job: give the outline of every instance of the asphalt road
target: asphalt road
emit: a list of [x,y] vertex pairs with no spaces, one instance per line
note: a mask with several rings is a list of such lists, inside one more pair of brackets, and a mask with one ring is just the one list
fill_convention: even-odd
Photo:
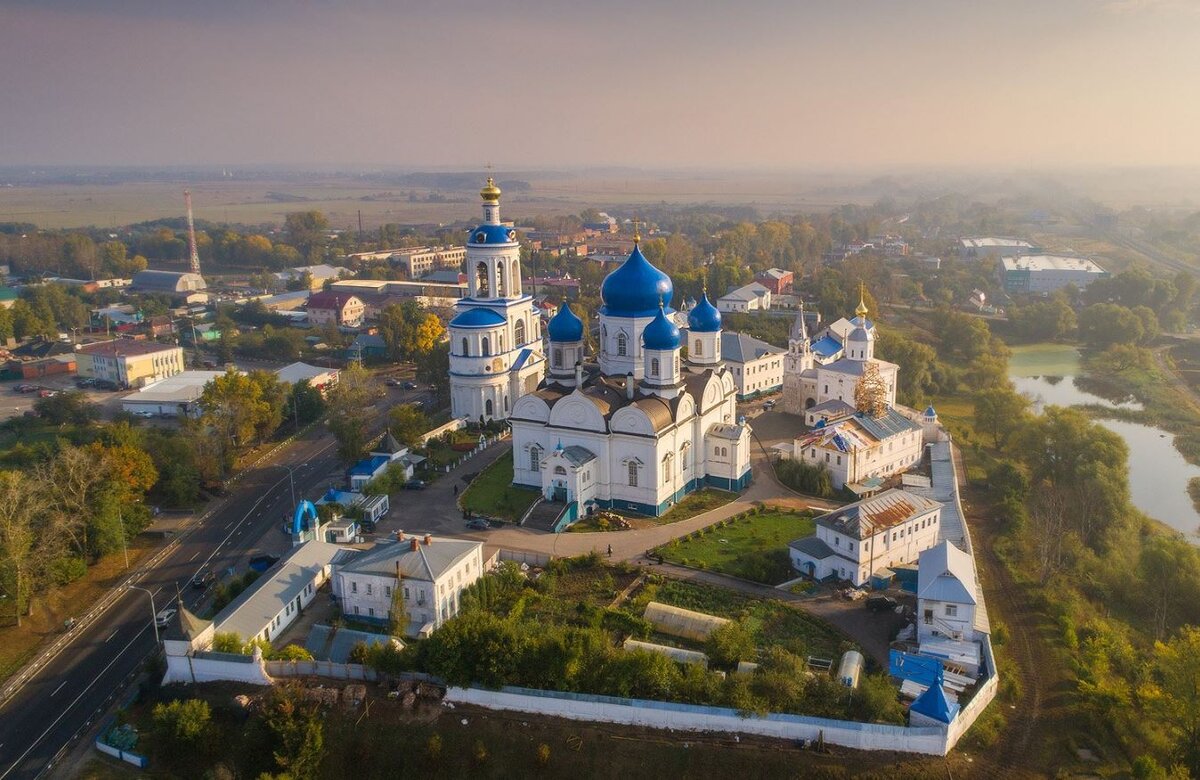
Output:
[[[0,708],[0,780],[37,777],[51,769],[58,755],[105,710],[156,646],[150,596],[144,591],[127,589],[105,613],[84,628],[67,645]],[[132,584],[154,593],[154,610],[176,605],[177,592],[191,609],[207,597],[189,586],[192,578],[199,571],[212,571],[222,578],[229,569],[243,574],[251,557],[260,553],[278,554],[290,547],[290,538],[281,531],[285,517],[290,518],[294,506],[293,495],[316,500],[332,482],[341,482],[343,470],[336,457],[335,442],[319,425],[260,466],[247,471],[231,486],[228,501],[202,522],[180,535],[167,555],[151,569],[135,574]],[[422,393],[389,388],[388,398],[379,404],[382,409]],[[79,605],[83,615],[88,605]]]

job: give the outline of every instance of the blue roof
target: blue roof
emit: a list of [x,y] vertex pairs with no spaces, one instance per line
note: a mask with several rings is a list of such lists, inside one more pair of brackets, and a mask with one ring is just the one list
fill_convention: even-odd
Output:
[[547,331],[551,342],[576,342],[583,340],[583,324],[579,317],[572,311],[568,303],[563,302],[555,316],[548,322]]
[[928,418],[932,418],[937,416],[936,410],[934,408],[932,404],[929,404],[924,412],[924,416]]
[[494,310],[485,308],[475,308],[461,312],[450,321],[449,326],[459,328],[477,328],[494,327],[498,325],[503,325],[507,322],[504,317]]
[[705,291],[700,300],[688,314],[688,321],[689,329],[694,332],[715,332],[721,329],[722,319],[720,311],[710,303]]
[[940,665],[932,684],[914,701],[910,708],[910,712],[915,712],[946,724],[951,723],[959,711],[959,705],[950,703],[943,688],[943,673]]
[[526,348],[521,350],[516,359],[510,368],[510,371],[519,371],[524,365],[532,353],[531,348]]
[[660,308],[656,317],[643,331],[643,344],[646,349],[655,350],[673,350],[679,348],[681,339],[680,329],[667,317],[664,310]]
[[372,476],[383,466],[390,462],[390,457],[383,455],[369,457],[356,463],[349,469],[348,473],[352,476]]
[[610,316],[639,317],[651,317],[665,303],[668,307],[673,297],[673,284],[669,277],[650,263],[641,252],[640,247],[635,245],[634,250],[622,265],[608,275],[602,283],[601,292],[603,302],[602,313]]
[[503,225],[481,224],[470,232],[468,243],[477,245],[484,244],[508,244],[517,242],[517,235],[515,229]]
[[842,345],[836,338],[827,335],[810,345],[812,350],[817,356],[825,357],[832,356],[842,349]]

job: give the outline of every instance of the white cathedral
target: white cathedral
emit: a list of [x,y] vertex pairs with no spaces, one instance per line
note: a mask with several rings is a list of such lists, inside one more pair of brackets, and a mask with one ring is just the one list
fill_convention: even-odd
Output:
[[456,304],[458,312],[449,324],[451,407],[453,417],[489,421],[508,417],[517,399],[537,388],[545,373],[539,316],[531,297],[522,293],[520,251],[516,231],[500,222],[499,207],[500,190],[490,177],[481,192],[484,222],[472,230],[467,242],[466,272],[468,277],[468,295]]
[[584,324],[565,302],[548,325],[549,376],[541,380],[546,360],[539,347],[536,321],[529,297],[520,295],[517,237],[498,223],[499,190],[490,182],[483,191],[485,220],[467,245],[471,290],[449,328],[452,341],[450,368],[454,415],[508,420],[512,428],[515,484],[538,489],[548,501],[563,502],[580,516],[601,508],[660,515],[686,494],[706,486],[737,492],[750,482],[750,427],[736,416],[736,383],[721,359],[721,315],[705,295],[688,313],[689,360],[681,361],[683,338],[671,305],[674,290],[670,278],[644,258],[636,237],[633,253],[603,281],[599,355],[592,361],[585,353]]

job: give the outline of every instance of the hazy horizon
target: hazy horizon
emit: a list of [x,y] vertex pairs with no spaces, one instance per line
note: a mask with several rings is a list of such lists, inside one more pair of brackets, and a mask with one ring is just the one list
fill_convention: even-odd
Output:
[[934,0],[902,5],[883,0],[690,4],[678,0],[565,7],[539,0],[498,4],[457,0],[430,7],[376,0],[181,3],[174,0],[0,0],[0,166],[312,166],[483,169],[628,168],[632,170],[822,170],[1155,168],[1200,165],[1200,58],[1193,53],[1200,29],[1199,0],[1028,0],[982,5]]

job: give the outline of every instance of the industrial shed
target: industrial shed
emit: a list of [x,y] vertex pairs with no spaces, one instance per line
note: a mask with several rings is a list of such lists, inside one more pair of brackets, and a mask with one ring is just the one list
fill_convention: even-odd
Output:
[[715,630],[727,624],[730,620],[657,602],[649,602],[645,609],[644,618],[652,623],[659,632],[670,635],[698,641],[706,640]]

